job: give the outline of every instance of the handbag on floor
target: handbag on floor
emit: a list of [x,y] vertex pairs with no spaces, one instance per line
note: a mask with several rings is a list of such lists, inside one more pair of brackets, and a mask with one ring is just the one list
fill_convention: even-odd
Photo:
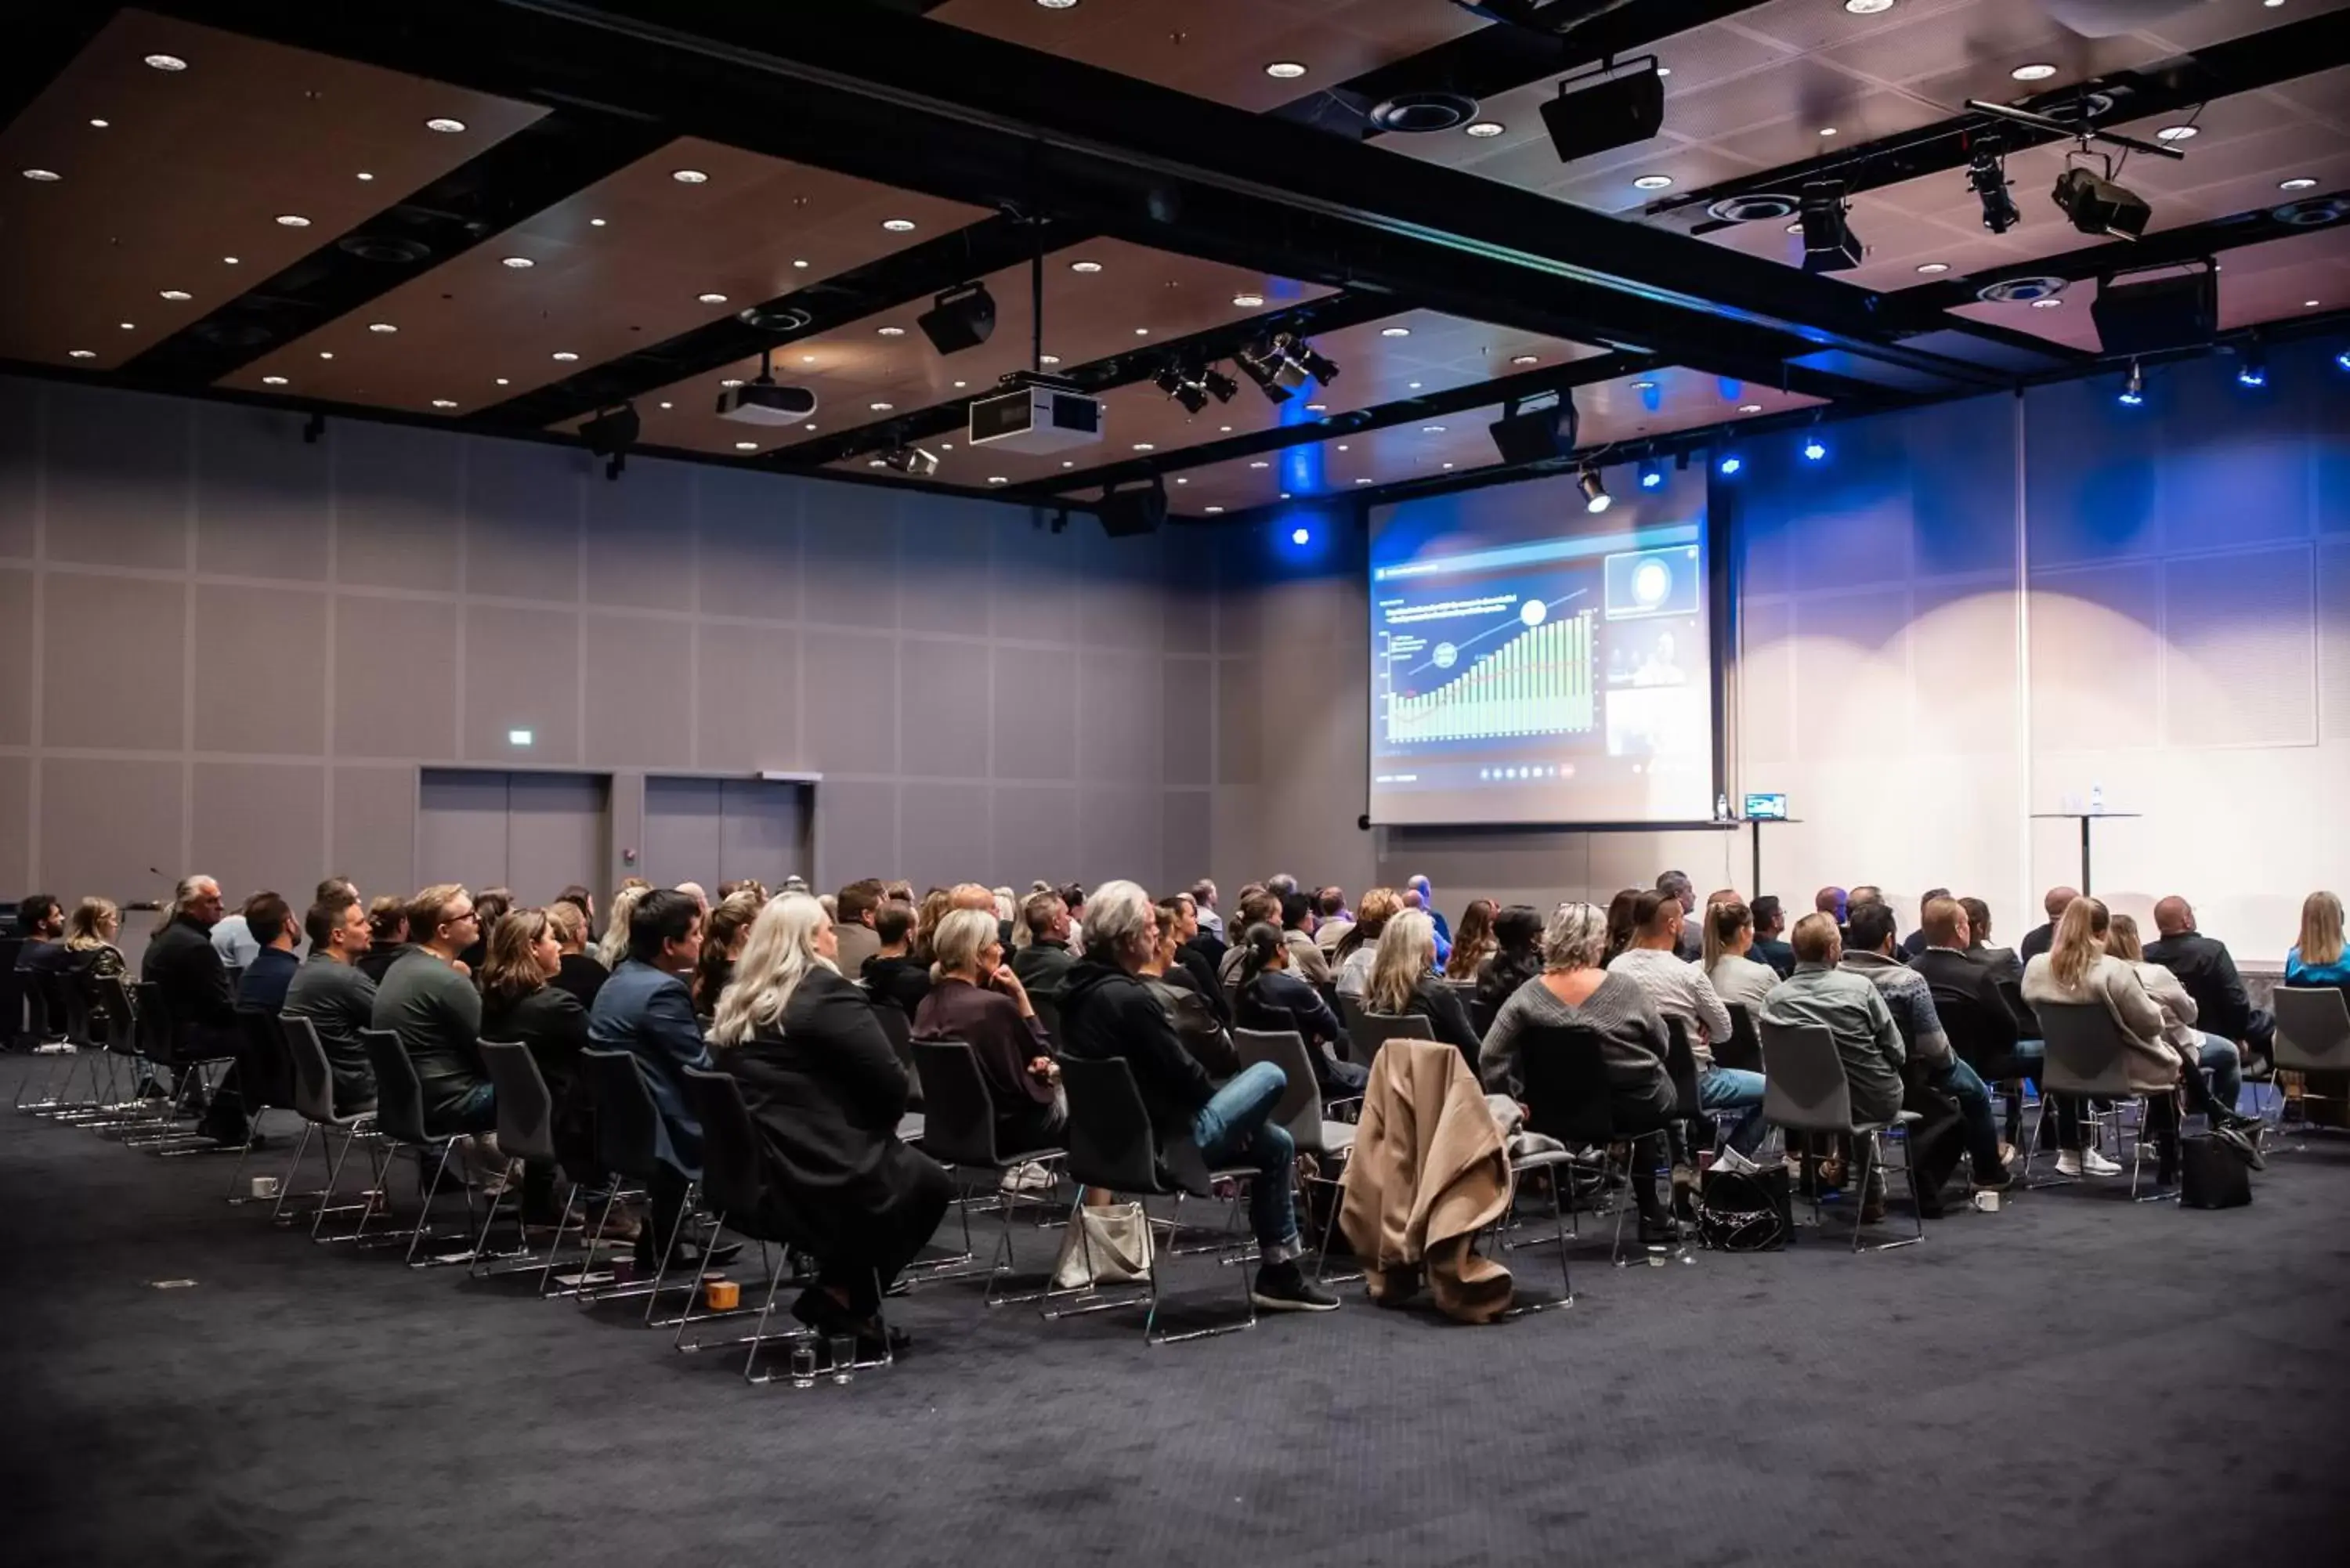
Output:
[[1783,1250],[1793,1229],[1792,1191],[1787,1166],[1782,1163],[1745,1171],[1717,1165],[1701,1172],[1696,1214],[1700,1239],[1709,1250],[1740,1252]]
[[1153,1241],[1147,1213],[1139,1201],[1097,1207],[1079,1206],[1076,1220],[1067,1228],[1051,1282],[1055,1290],[1077,1290],[1091,1285],[1123,1283],[1148,1279],[1151,1268]]
[[2199,1133],[2180,1138],[2180,1202],[2185,1207],[2211,1210],[2247,1206],[2251,1199],[2249,1168],[2241,1154],[2225,1140]]

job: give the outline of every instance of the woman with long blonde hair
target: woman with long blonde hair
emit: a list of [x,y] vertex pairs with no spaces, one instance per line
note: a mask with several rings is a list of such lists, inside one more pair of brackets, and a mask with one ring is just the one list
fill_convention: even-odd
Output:
[[641,878],[631,878],[615,892],[608,907],[607,927],[594,954],[608,971],[614,970],[629,956],[629,925],[634,909],[650,889]]
[[793,1314],[822,1334],[855,1334],[860,1360],[899,1346],[902,1336],[883,1331],[879,1311],[884,1292],[933,1233],[953,1194],[944,1168],[908,1148],[896,1131],[907,1107],[910,1080],[862,992],[835,970],[837,941],[820,903],[804,894],[788,894],[769,903],[754,921],[709,1034],[717,1064],[736,1080],[757,1130],[764,1177],[784,1206],[802,1218],[807,1248],[823,1262],[816,1280],[794,1303]]
[[1363,998],[1366,1015],[1427,1017],[1434,1037],[1459,1048],[1473,1072],[1478,1064],[1481,1044],[1459,995],[1435,974],[1436,940],[1433,920],[1425,910],[1406,909],[1388,919],[1380,934]]
[[2350,963],[2345,963],[2345,914],[2342,900],[2331,891],[2318,890],[2308,895],[2303,904],[2298,938],[2286,958],[2285,983],[2298,987],[2335,987],[2350,992]]
[[120,908],[111,900],[99,896],[82,898],[70,914],[64,946],[70,957],[68,961],[69,969],[97,979],[115,978],[125,973],[125,959],[116,943],[121,925]]

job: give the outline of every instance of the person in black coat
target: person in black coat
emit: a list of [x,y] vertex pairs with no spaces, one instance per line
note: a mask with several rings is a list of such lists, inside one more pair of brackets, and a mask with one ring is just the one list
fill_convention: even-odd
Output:
[[1226,950],[1223,941],[1201,929],[1192,896],[1178,893],[1160,899],[1156,907],[1163,938],[1170,934],[1174,946],[1167,972],[1185,974],[1213,1010],[1221,1024],[1228,1029],[1235,1023],[1231,1002],[1218,980],[1219,967]]
[[544,910],[560,954],[558,971],[548,983],[571,995],[584,1011],[593,1007],[595,998],[610,971],[587,950],[590,935],[588,918],[577,903],[560,899]]
[[[147,946],[141,961],[141,981],[156,985],[182,1061],[234,1058],[243,1040],[224,966],[208,934],[223,914],[223,899],[217,880],[199,874],[182,879],[176,888],[172,912]],[[250,1123],[232,1078],[215,1091],[198,1130],[219,1143],[243,1145],[250,1135]]]
[[832,967],[837,942],[820,903],[799,893],[771,901],[757,917],[737,964],[737,981],[723,998],[709,1036],[717,1064],[735,1079],[758,1133],[768,1202],[820,1262],[816,1282],[794,1303],[794,1315],[822,1334],[856,1333],[862,1355],[881,1349],[879,1314],[882,1293],[930,1240],[952,1199],[952,1183],[943,1168],[905,1146],[896,1130],[908,1107],[910,1080],[862,992]]
[[[479,979],[483,1000],[481,1040],[521,1044],[528,1049],[548,1090],[552,1110],[551,1134],[559,1159],[574,1172],[585,1174],[595,1170],[592,1125],[577,1064],[588,1043],[588,1012],[576,997],[555,983],[561,969],[562,949],[546,912],[524,909],[504,915],[491,934]],[[563,1217],[554,1199],[556,1168],[534,1160],[524,1167],[524,1213],[526,1225],[556,1225]]]

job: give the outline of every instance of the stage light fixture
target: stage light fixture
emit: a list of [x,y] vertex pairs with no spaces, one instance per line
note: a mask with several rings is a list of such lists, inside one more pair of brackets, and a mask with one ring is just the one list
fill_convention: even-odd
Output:
[[2002,234],[2021,221],[2021,213],[2009,191],[2010,182],[1995,152],[1988,149],[1977,151],[1970,163],[1968,176],[1970,186],[1981,202],[1983,226],[1993,234]]
[[1724,477],[1733,477],[1742,470],[1742,460],[1734,450],[1723,452],[1717,463],[1718,472]]
[[1489,425],[1489,431],[1503,464],[1521,465],[1567,456],[1575,450],[1580,418],[1569,393],[1560,392],[1555,401],[1523,410],[1517,399],[1504,404],[1504,416]]
[[1291,543],[1295,545],[1303,546],[1310,543],[1312,535],[1309,528],[1301,525],[1293,529],[1290,535]]
[[1295,333],[1281,331],[1240,350],[1233,358],[1238,366],[1270,400],[1277,404],[1286,401],[1293,392],[1310,379],[1326,386],[1339,374],[1339,367],[1315,350]]
[[1865,246],[1852,232],[1848,223],[1849,205],[1845,200],[1845,187],[1838,182],[1811,182],[1803,186],[1801,226],[1804,248],[1804,271],[1813,274],[1848,270],[1860,265]]
[[2336,366],[2346,372],[2350,372],[2350,349],[2345,349],[2337,353],[2334,359]]
[[2052,191],[2052,199],[2078,231],[2090,236],[2137,239],[2143,234],[2152,213],[2147,202],[2109,179],[2076,165],[2060,174]]
[[1828,454],[1828,450],[1824,441],[1815,434],[1806,439],[1801,450],[1803,457],[1807,461],[1815,462],[1824,461]]
[[593,455],[606,460],[606,477],[615,481],[624,470],[626,452],[638,441],[640,432],[640,420],[632,404],[624,404],[618,409],[598,415],[581,426],[579,432]]
[[1229,402],[1238,392],[1238,382],[1211,365],[1201,371],[1200,384],[1221,403]]
[[2250,388],[2259,389],[2267,386],[2267,371],[2264,351],[2258,338],[2248,338],[2238,347],[2240,364],[2236,376],[2239,384]]
[[1162,369],[1153,379],[1154,383],[1166,396],[1180,404],[1188,413],[1196,414],[1205,407],[1207,400],[1205,389],[1174,366]]
[[885,467],[910,477],[927,478],[934,474],[939,465],[938,456],[925,449],[904,445],[899,445],[884,452],[879,460]]
[[1612,504],[1612,498],[1607,490],[1602,477],[1596,468],[1586,467],[1578,475],[1578,483],[1586,497],[1586,511],[1594,515],[1606,512]]
[[949,355],[983,345],[991,337],[996,324],[996,305],[983,284],[975,283],[958,288],[947,290],[934,296],[933,307],[917,317],[917,324],[940,355]]
[[1661,487],[1665,482],[1665,474],[1660,465],[1650,460],[1641,465],[1638,483],[1643,490],[1654,490]]
[[2121,390],[2117,396],[2117,401],[2125,406],[2137,407],[2144,403],[2144,380],[2141,369],[2134,359],[2130,364]]

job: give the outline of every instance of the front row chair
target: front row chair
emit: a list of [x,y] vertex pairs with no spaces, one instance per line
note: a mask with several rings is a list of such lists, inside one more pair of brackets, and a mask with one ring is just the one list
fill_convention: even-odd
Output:
[[[273,1220],[283,1225],[299,1217],[286,1214],[285,1208],[311,1137],[317,1134],[328,1174],[327,1185],[314,1194],[319,1205],[311,1214],[310,1237],[316,1242],[327,1215],[371,1207],[375,1195],[370,1189],[366,1204],[336,1206],[333,1199],[342,1169],[353,1145],[363,1136],[370,1135],[375,1115],[373,1106],[342,1115],[335,1106],[332,1070],[313,1021],[307,1016],[286,1013],[277,1018],[282,1038],[293,1072],[293,1109],[304,1118],[304,1129],[284,1179]],[[339,1150],[333,1147],[334,1134],[343,1134]]]
[[[2128,1071],[2129,1048],[2109,1010],[2101,1002],[2073,1004],[2043,1002],[2036,1009],[2046,1053],[2040,1081],[2043,1094],[2138,1103],[2137,1135],[2132,1145],[2130,1198],[2137,1200],[2153,1096],[2133,1086]],[[2175,1137],[2178,1121],[2176,1091],[2170,1090],[2172,1122]],[[2154,1192],[2147,1201],[2174,1197],[2172,1193]]]
[[[1344,1164],[1351,1156],[1357,1126],[1328,1118],[1309,1047],[1298,1031],[1265,1032],[1236,1028],[1231,1032],[1237,1057],[1243,1068],[1264,1061],[1283,1069],[1287,1083],[1270,1119],[1287,1129],[1300,1156],[1312,1156],[1315,1168],[1308,1181],[1329,1190],[1329,1212],[1323,1228],[1316,1274],[1317,1282],[1327,1283],[1328,1254],[1339,1209],[1338,1186]],[[1361,1274],[1344,1276],[1338,1283],[1361,1278]]]
[[[1865,1207],[1871,1170],[1880,1168],[1888,1179],[1893,1172],[1885,1160],[1882,1135],[1892,1127],[1908,1127],[1923,1120],[1918,1112],[1898,1111],[1892,1122],[1862,1122],[1855,1116],[1847,1078],[1832,1033],[1817,1025],[1790,1026],[1764,1019],[1759,1026],[1767,1078],[1763,1117],[1785,1130],[1849,1137],[1859,1154],[1852,1247],[1855,1252],[1863,1250],[1860,1211]],[[1881,1251],[1917,1244],[1924,1240],[1923,1215],[1913,1189],[1911,1201],[1917,1234],[1881,1243],[1871,1249]],[[1905,1137],[1901,1177],[1910,1186],[1909,1154]],[[1820,1223],[1821,1212],[1816,1183],[1813,1191],[1814,1224]]]
[[[1171,1243],[1185,1197],[1211,1198],[1217,1179],[1253,1179],[1253,1168],[1211,1172],[1198,1148],[1187,1140],[1168,1146],[1163,1166],[1147,1110],[1128,1064],[1121,1058],[1095,1060],[1064,1056],[1061,1065],[1067,1103],[1067,1171],[1080,1188],[1069,1223],[1078,1235],[1089,1275],[1092,1272],[1090,1246],[1082,1214],[1086,1188],[1099,1188],[1118,1198],[1172,1197],[1173,1217],[1163,1220],[1145,1214],[1147,1225],[1167,1227]],[[1176,1334],[1159,1334],[1156,1326],[1161,1303],[1160,1270],[1164,1247],[1152,1245],[1148,1293],[1045,1311],[1048,1319],[1149,1303],[1143,1329],[1147,1344],[1157,1345],[1254,1327],[1257,1315],[1244,1269],[1241,1271],[1246,1318]],[[1088,1284],[1079,1293],[1091,1299],[1096,1290]]]
[[[515,1194],[515,1222],[522,1251],[511,1256],[529,1259],[517,1272],[526,1272],[530,1262],[538,1264],[538,1295],[571,1293],[570,1289],[554,1290],[554,1269],[572,1225],[573,1209],[569,1195],[563,1195],[560,1218],[543,1258],[530,1258],[526,1220],[518,1187],[525,1163],[559,1165],[553,1141],[554,1098],[536,1059],[523,1043],[484,1039],[478,1047],[494,1090],[497,1147],[505,1159],[504,1189],[492,1197],[475,1248],[473,1272],[477,1278],[490,1272],[489,1237],[505,1194]],[[593,1255],[588,1249],[587,1222],[583,1212],[579,1220],[579,1289],[586,1286]]]
[[973,1191],[965,1172],[984,1172],[985,1185],[996,1190],[1000,1223],[998,1241],[991,1260],[984,1300],[989,1306],[1041,1299],[1041,1293],[1020,1296],[999,1295],[999,1282],[1013,1271],[1012,1211],[1020,1195],[1001,1187],[1006,1174],[1032,1162],[1050,1166],[1066,1158],[1066,1150],[1050,1145],[1008,1153],[998,1148],[993,1098],[970,1044],[954,1041],[912,1042],[910,1048],[919,1074],[928,1089],[922,1132],[922,1153],[948,1167],[962,1189],[958,1205],[963,1234],[962,1256],[951,1262],[968,1262],[974,1255],[968,1217]]
[[[419,1260],[416,1252],[428,1235],[432,1207],[460,1134],[432,1134],[426,1126],[420,1080],[396,1032],[364,1028],[357,1032],[368,1054],[377,1086],[376,1130],[390,1142],[393,1154],[405,1149],[417,1159],[421,1175],[427,1159],[432,1167],[404,1256],[411,1269],[468,1261],[470,1253]],[[389,1211],[389,1177],[382,1183],[385,1209]],[[362,1217],[359,1230],[363,1235],[373,1211]],[[464,1236],[471,1240],[470,1223]]]
[[[2310,1094],[2309,1075],[2321,1074],[2335,1080],[2350,1075],[2350,1000],[2337,988],[2280,986],[2272,993],[2272,1005],[2276,1020],[2272,1061],[2275,1068],[2302,1075],[2301,1090],[2290,1098],[2303,1100],[2330,1097]],[[2287,1097],[2279,1096],[2278,1125],[2282,1127]],[[2330,1085],[2339,1095],[2340,1084]]]

